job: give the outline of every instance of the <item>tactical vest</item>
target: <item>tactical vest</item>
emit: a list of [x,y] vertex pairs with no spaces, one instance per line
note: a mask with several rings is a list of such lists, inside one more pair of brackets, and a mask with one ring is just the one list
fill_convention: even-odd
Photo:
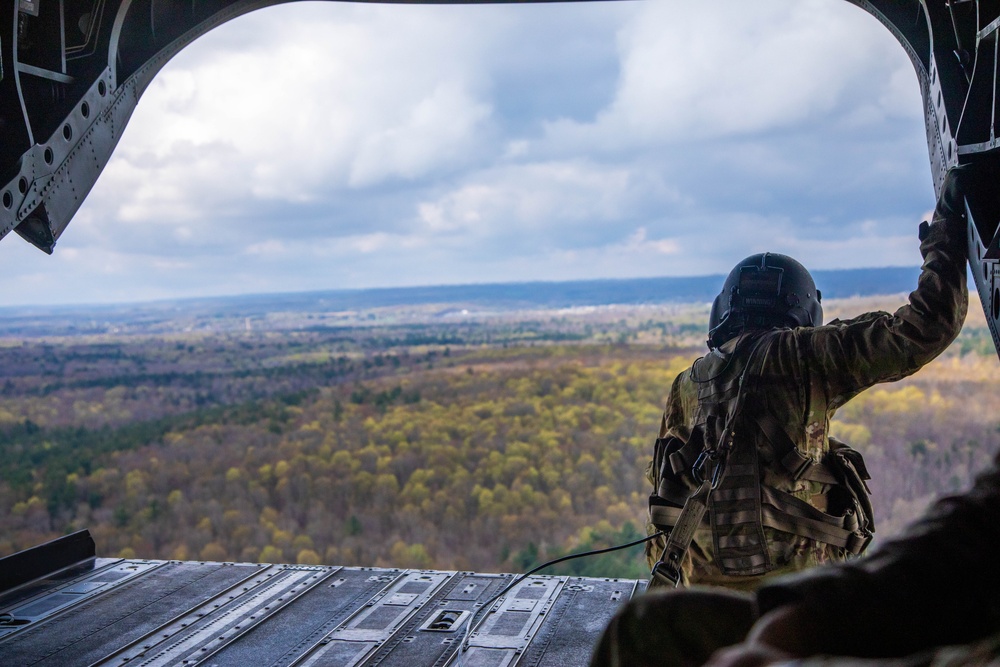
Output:
[[[690,372],[699,389],[695,425],[687,442],[672,436],[656,440],[653,465],[655,491],[650,497],[650,522],[660,530],[668,531],[676,525],[686,500],[704,479],[704,454],[727,450],[721,473],[711,493],[703,524],[711,527],[715,560],[723,574],[758,576],[784,564],[772,562],[765,534],[767,527],[844,549],[849,554],[859,554],[868,546],[875,528],[866,480],[870,479],[861,454],[832,437],[827,442],[825,393],[810,390],[808,416],[798,435],[800,441],[822,442],[821,451],[811,456],[804,453],[775,416],[768,413],[763,396],[769,382],[788,382],[787,377],[768,380],[760,375],[773,336],[763,335],[742,342],[729,352],[716,351],[696,362]],[[826,512],[778,487],[794,488],[799,481],[812,482]],[[771,483],[765,485],[765,470]]]

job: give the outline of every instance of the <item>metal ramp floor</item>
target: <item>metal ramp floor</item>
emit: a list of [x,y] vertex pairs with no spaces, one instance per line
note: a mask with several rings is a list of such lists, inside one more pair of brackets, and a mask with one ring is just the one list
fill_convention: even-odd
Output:
[[[645,581],[544,576],[529,576],[493,603],[489,602],[515,575],[444,571],[97,558],[89,533],[83,531],[0,560],[0,665],[69,667],[97,665],[188,666],[268,666],[349,667],[367,665],[410,667],[461,665],[468,667],[562,667],[586,664],[601,630],[620,605],[645,587]],[[468,621],[475,614],[468,650],[458,655]]]

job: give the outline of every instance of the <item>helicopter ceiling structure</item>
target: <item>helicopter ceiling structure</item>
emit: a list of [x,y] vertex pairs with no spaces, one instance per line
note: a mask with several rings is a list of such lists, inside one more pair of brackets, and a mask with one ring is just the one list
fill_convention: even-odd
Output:
[[[164,65],[187,45],[219,25],[251,11],[294,0],[9,0],[7,19],[0,21],[0,240],[12,231],[49,254],[106,166],[143,92]],[[923,98],[931,172],[938,190],[948,166],[975,163],[978,185],[970,195],[970,258],[977,287],[995,344],[1000,351],[1000,196],[989,187],[1000,175],[1000,142],[996,134],[998,47],[1000,0],[847,0],[873,15],[891,31],[912,60]],[[505,0],[395,0],[401,4],[475,4]]]
[[1000,2],[992,0],[848,0],[878,18],[894,35],[906,51],[915,69],[923,100],[927,145],[935,189],[938,195],[948,168],[961,164],[974,165],[966,193],[969,259],[972,272],[996,349],[1000,355],[1000,239],[1000,193],[995,189],[1000,175],[1000,142],[997,137],[998,67],[1000,63]]

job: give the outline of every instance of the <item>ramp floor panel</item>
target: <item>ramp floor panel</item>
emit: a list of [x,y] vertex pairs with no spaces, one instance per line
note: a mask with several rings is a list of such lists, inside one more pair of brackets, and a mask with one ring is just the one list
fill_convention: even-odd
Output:
[[[604,625],[622,603],[645,588],[645,581],[544,576],[527,577],[498,599],[492,599],[515,575],[447,571],[110,559],[92,559],[0,593],[0,665],[76,667],[246,666],[432,667],[488,665],[541,667],[585,664]],[[460,652],[469,622],[468,649]]]

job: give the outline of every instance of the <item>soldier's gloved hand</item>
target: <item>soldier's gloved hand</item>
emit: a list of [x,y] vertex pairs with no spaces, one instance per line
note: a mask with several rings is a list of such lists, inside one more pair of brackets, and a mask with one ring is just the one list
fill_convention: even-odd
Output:
[[961,165],[949,169],[945,177],[931,223],[921,222],[919,229],[919,237],[922,242],[930,231],[930,225],[946,221],[960,220],[965,218],[965,192],[970,170],[970,165]]
[[965,217],[965,207],[964,202],[965,192],[971,165],[963,165],[950,168],[946,174],[935,212],[935,217]]

